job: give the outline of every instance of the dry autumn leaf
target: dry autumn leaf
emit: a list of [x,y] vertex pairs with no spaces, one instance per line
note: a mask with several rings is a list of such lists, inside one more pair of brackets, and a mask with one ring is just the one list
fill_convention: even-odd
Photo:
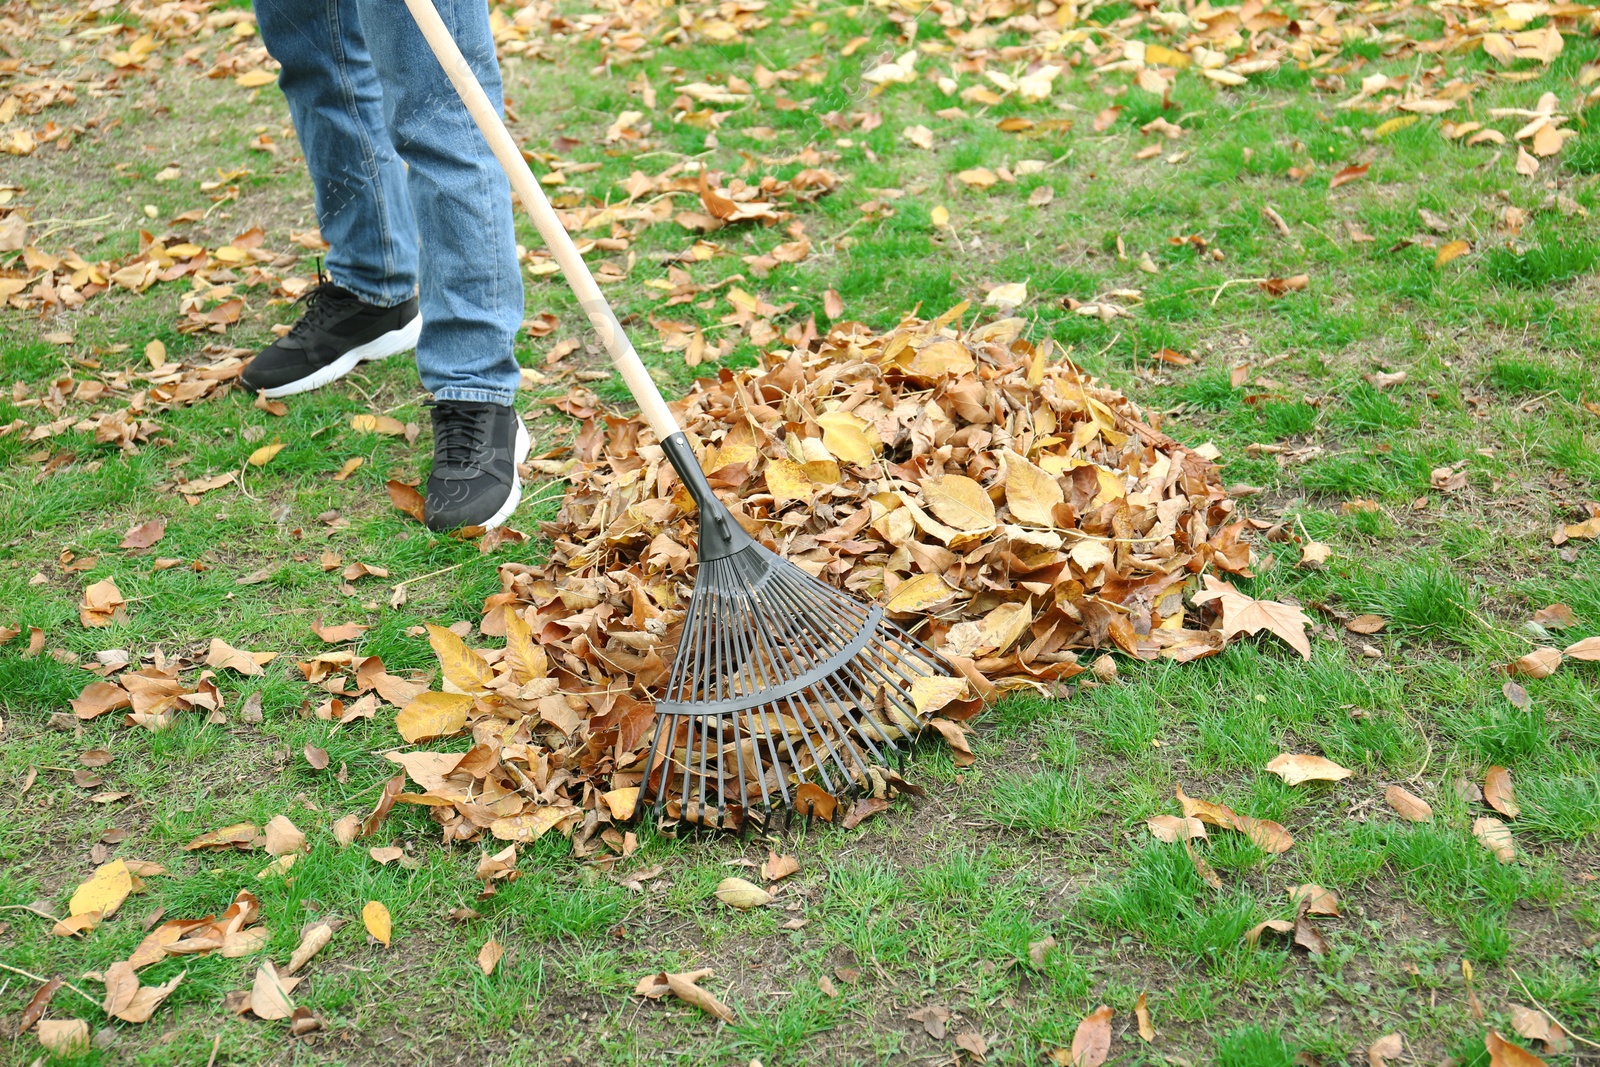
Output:
[[1490,1055],[1490,1067],[1546,1067],[1544,1060],[1521,1046],[1507,1040],[1495,1030],[1490,1030],[1485,1039],[1485,1047]]
[[1297,651],[1305,660],[1310,660],[1311,652],[1306,630],[1312,620],[1298,607],[1271,601],[1256,600],[1240,593],[1228,583],[1206,573],[1204,591],[1193,596],[1192,601],[1198,605],[1220,600],[1223,633],[1226,638],[1240,633],[1253,634],[1265,629],[1282,639]]
[[1351,776],[1353,772],[1323,757],[1310,754],[1297,754],[1283,753],[1267,762],[1266,769],[1282,778],[1287,785],[1292,786],[1308,781],[1339,781]]
[[480,949],[476,958],[477,964],[485,976],[492,975],[504,954],[504,948],[496,939],[491,936]]
[[1400,1056],[1403,1050],[1403,1043],[1401,1035],[1397,1033],[1391,1033],[1380,1038],[1369,1046],[1367,1050],[1367,1056],[1369,1067],[1389,1067],[1389,1062]]
[[88,1023],[82,1019],[42,1020],[36,1025],[40,1046],[53,1055],[65,1058],[86,1055],[90,1049],[90,1033]]
[[1496,859],[1505,864],[1512,863],[1516,857],[1515,843],[1510,829],[1498,819],[1486,816],[1476,819],[1472,827],[1473,834],[1485,848],[1495,855]]
[[146,549],[160,541],[164,536],[166,528],[166,519],[158,517],[128,530],[118,546],[125,549]]
[[747,910],[765,905],[773,899],[771,894],[750,882],[736,877],[722,879],[718,885],[714,894],[719,901],[738,910]]
[[1540,647],[1524,655],[1505,667],[1506,672],[1514,676],[1522,676],[1537,679],[1548,677],[1560,667],[1563,657],[1563,650],[1551,647]]
[[1110,1052],[1112,1009],[1108,1006],[1103,1005],[1082,1020],[1076,1028],[1070,1049],[1057,1049],[1050,1053],[1051,1060],[1064,1067],[1100,1067],[1106,1060]]
[[1520,809],[1516,802],[1510,774],[1506,768],[1496,765],[1487,769],[1482,788],[1484,800],[1490,807],[1508,818],[1516,818],[1520,813]]
[[286,443],[278,442],[256,448],[250,454],[247,461],[251,466],[260,467],[266,465],[280,452],[286,447]]
[[385,905],[378,901],[369,901],[364,907],[362,913],[363,924],[370,935],[386,948],[390,946],[392,933],[392,921],[389,911]]
[[96,869],[89,879],[77,887],[69,903],[69,912],[73,917],[93,913],[103,920],[114,914],[134,888],[133,876],[124,860],[118,859],[102,865]]
[[1431,806],[1409,791],[1397,785],[1391,785],[1386,790],[1385,799],[1389,806],[1404,819],[1413,822],[1432,822],[1433,814]]

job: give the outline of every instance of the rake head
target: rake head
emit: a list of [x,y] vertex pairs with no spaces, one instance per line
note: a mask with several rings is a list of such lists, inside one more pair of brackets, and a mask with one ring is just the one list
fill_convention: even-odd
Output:
[[823,794],[839,799],[865,793],[882,796],[887,779],[883,768],[900,764],[924,726],[912,695],[917,679],[950,675],[948,664],[872,606],[865,605],[763,548],[749,537],[711,492],[681,433],[665,442],[666,453],[700,507],[699,571],[665,694],[656,704],[657,723],[648,758],[643,797],[670,818],[713,828],[743,829],[752,821],[768,827],[776,816],[817,811]]

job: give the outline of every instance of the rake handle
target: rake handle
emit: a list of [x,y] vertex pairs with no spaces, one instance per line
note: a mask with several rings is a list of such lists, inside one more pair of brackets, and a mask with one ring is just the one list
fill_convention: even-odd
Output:
[[500,117],[478,81],[431,0],[405,0],[411,15],[503,169],[590,321],[639,406],[643,416],[661,442],[682,432],[661,394],[620,325],[615,314]]

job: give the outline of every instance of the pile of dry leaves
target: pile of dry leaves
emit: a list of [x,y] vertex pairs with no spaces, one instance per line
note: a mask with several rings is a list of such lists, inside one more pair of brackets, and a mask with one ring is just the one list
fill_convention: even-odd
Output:
[[[1251,552],[1211,455],[1184,447],[1153,427],[1127,399],[1022,335],[1021,319],[957,329],[964,305],[933,321],[910,319],[883,335],[854,322],[769,357],[764,367],[704,380],[675,406],[712,485],[753,535],[812,574],[886,608],[958,667],[960,680],[919,697],[919,708],[966,762],[971,759],[960,724],[1001,690],[1027,687],[1046,692],[1082,671],[1076,651],[1114,647],[1137,658],[1185,661],[1217,652],[1232,634],[1270,629],[1310,655],[1299,608],[1247,598],[1212,572],[1250,575]],[[692,588],[696,527],[692,503],[639,419],[591,413],[574,442],[563,508],[544,529],[554,548],[545,566],[503,565],[503,591],[487,600],[481,630],[507,639],[506,649],[479,653],[440,627],[430,631],[444,670],[446,692],[420,695],[400,712],[396,726],[410,743],[471,732],[470,753],[391,753],[422,792],[407,795],[393,782],[392,799],[426,805],[451,838],[532,839],[555,827],[572,833],[581,853],[629,846],[620,828],[638,806],[657,690],[671,666]],[[565,411],[593,411],[594,400],[574,393],[559,402]],[[802,781],[809,770],[803,759],[789,772]]]

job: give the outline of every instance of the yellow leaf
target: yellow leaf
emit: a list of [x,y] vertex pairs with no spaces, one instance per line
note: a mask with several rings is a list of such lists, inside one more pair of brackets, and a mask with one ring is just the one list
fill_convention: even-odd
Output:
[[958,678],[934,676],[921,676],[912,682],[912,697],[914,708],[919,716],[935,711],[955,700],[965,698],[970,684],[965,678]]
[[472,696],[439,692],[424,692],[406,705],[396,716],[396,728],[405,741],[412,743],[455,735],[465,727],[468,713],[473,703]]
[[923,613],[952,598],[956,593],[938,574],[923,574],[900,584],[885,605],[885,610],[892,613]]
[[957,173],[956,178],[967,185],[979,188],[987,188],[994,185],[999,179],[995,172],[987,168],[979,167]]
[[964,475],[946,475],[926,482],[921,486],[929,507],[936,517],[956,529],[971,532],[995,526],[996,518],[994,505],[980,484]]
[[930,212],[930,220],[933,225],[938,228],[943,228],[948,227],[950,220],[950,214],[947,208],[942,205],[936,205]]
[[254,70],[238,75],[235,80],[239,86],[249,88],[257,88],[271,84],[277,80],[277,76],[270,72],[262,70]]
[[789,459],[781,459],[770,462],[765,471],[767,485],[776,502],[791,500],[809,501],[816,489],[807,473],[806,467]]
[[818,417],[817,421],[823,432],[823,445],[834,458],[855,466],[867,466],[872,464],[881,445],[875,432],[865,420],[847,412],[831,412]]
[[1472,246],[1467,241],[1458,239],[1451,241],[1440,247],[1435,260],[1435,269],[1440,268],[1469,251]]
[[526,620],[516,610],[507,610],[505,617],[507,648],[516,680],[521,684],[546,677],[548,660],[542,647],[535,642]]
[[1280,776],[1286,784],[1292,786],[1311,780],[1338,781],[1351,776],[1353,772],[1321,756],[1298,753],[1283,753],[1266,763],[1267,770]]
[[1410,114],[1393,118],[1380,123],[1373,131],[1375,138],[1382,138],[1410,126],[1419,121],[1419,115]]
[[633,816],[641,791],[640,786],[616,789],[603,794],[603,798],[613,817],[618,820],[625,821]]
[[392,919],[389,911],[383,903],[376,901],[369,901],[363,909],[362,916],[364,926],[370,935],[386,947],[390,946],[392,933]]
[[960,377],[972,373],[976,365],[968,349],[958,341],[942,338],[924,346],[915,353],[905,370],[908,375],[920,379],[933,380],[943,377]]
[[537,807],[531,812],[507,818],[495,819],[490,826],[490,831],[497,839],[524,843],[537,840],[568,817],[578,812],[577,808],[552,805]]
[[74,892],[69,905],[70,915],[77,916],[97,912],[102,919],[110,917],[120,906],[133,889],[132,875],[123,860],[119,859],[102,865],[83,883]]
[[984,301],[985,306],[994,306],[1000,308],[1003,313],[1008,312],[1026,302],[1027,298],[1027,288],[1026,281],[999,285],[990,290]]
[[286,445],[280,441],[254,449],[248,458],[248,462],[251,466],[260,467],[271,461]]
[[430,643],[439,659],[446,678],[458,688],[469,693],[483,690],[494,681],[492,668],[476,652],[466,646],[459,636],[447,629],[430,623],[427,626]]
[[1064,502],[1064,494],[1058,482],[1045,471],[1022,456],[1008,449],[1003,452],[1005,467],[1004,483],[1006,503],[1014,518],[1021,523],[1050,527],[1054,526],[1053,507]]
[[152,339],[145,347],[145,355],[152,368],[159,369],[165,364],[167,351],[163,342],[158,339]]
[[351,422],[352,429],[358,432],[370,432],[393,436],[402,436],[405,432],[405,426],[400,421],[389,416],[368,414],[364,413],[353,416]]

